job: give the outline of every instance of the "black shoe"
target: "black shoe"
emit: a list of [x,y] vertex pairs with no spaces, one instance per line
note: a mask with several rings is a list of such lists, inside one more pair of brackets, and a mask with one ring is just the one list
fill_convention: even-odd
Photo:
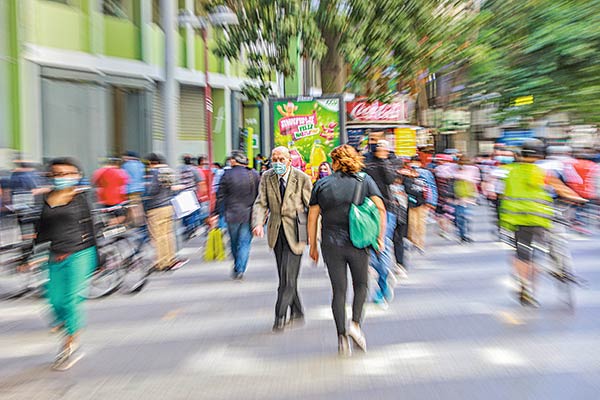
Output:
[[272,329],[273,331],[274,332],[279,333],[284,331],[286,323],[285,322],[285,318],[276,318]]
[[243,273],[238,272],[234,270],[233,271],[231,275],[231,278],[234,280],[242,280],[243,278]]
[[537,302],[529,291],[525,290],[522,289],[519,293],[519,300],[521,305],[523,306],[536,308],[539,307],[539,303]]

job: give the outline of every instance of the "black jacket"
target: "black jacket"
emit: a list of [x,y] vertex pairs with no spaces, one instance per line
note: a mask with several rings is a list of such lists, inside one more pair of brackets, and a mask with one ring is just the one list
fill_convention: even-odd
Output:
[[217,203],[215,209],[216,213],[224,208],[225,218],[228,223],[251,223],[251,217],[253,205],[258,193],[258,189],[260,181],[260,175],[254,170],[241,165],[237,165],[225,171],[220,181],[219,188],[217,194]]
[[364,171],[373,178],[379,189],[383,197],[383,200],[387,210],[392,212],[394,209],[394,200],[391,192],[389,186],[395,182],[396,178],[396,173],[394,163],[389,159],[380,159],[376,157],[372,157],[367,160]]

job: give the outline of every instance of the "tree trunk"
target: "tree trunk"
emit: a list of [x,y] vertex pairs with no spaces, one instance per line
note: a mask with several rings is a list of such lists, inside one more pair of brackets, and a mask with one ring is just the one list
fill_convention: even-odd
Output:
[[338,48],[339,43],[342,35],[329,29],[325,29],[321,32],[328,50],[325,56],[321,62],[321,78],[323,94],[335,94],[343,92],[346,82],[346,74],[344,58]]

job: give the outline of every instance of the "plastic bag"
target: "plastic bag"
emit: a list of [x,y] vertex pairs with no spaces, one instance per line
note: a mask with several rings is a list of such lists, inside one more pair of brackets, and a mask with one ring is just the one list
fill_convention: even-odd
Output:
[[205,261],[221,261],[225,260],[225,251],[223,243],[223,235],[221,230],[217,228],[214,228],[209,231],[206,244],[204,257]]

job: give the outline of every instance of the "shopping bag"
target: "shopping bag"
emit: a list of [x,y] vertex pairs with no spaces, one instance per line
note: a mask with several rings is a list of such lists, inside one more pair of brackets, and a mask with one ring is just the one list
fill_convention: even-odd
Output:
[[190,190],[185,191],[181,192],[171,200],[174,210],[176,218],[179,219],[189,215],[200,208],[197,198],[194,191]]
[[223,243],[223,235],[221,230],[217,228],[214,228],[209,231],[206,244],[204,257],[205,261],[221,261],[225,260],[225,251]]

